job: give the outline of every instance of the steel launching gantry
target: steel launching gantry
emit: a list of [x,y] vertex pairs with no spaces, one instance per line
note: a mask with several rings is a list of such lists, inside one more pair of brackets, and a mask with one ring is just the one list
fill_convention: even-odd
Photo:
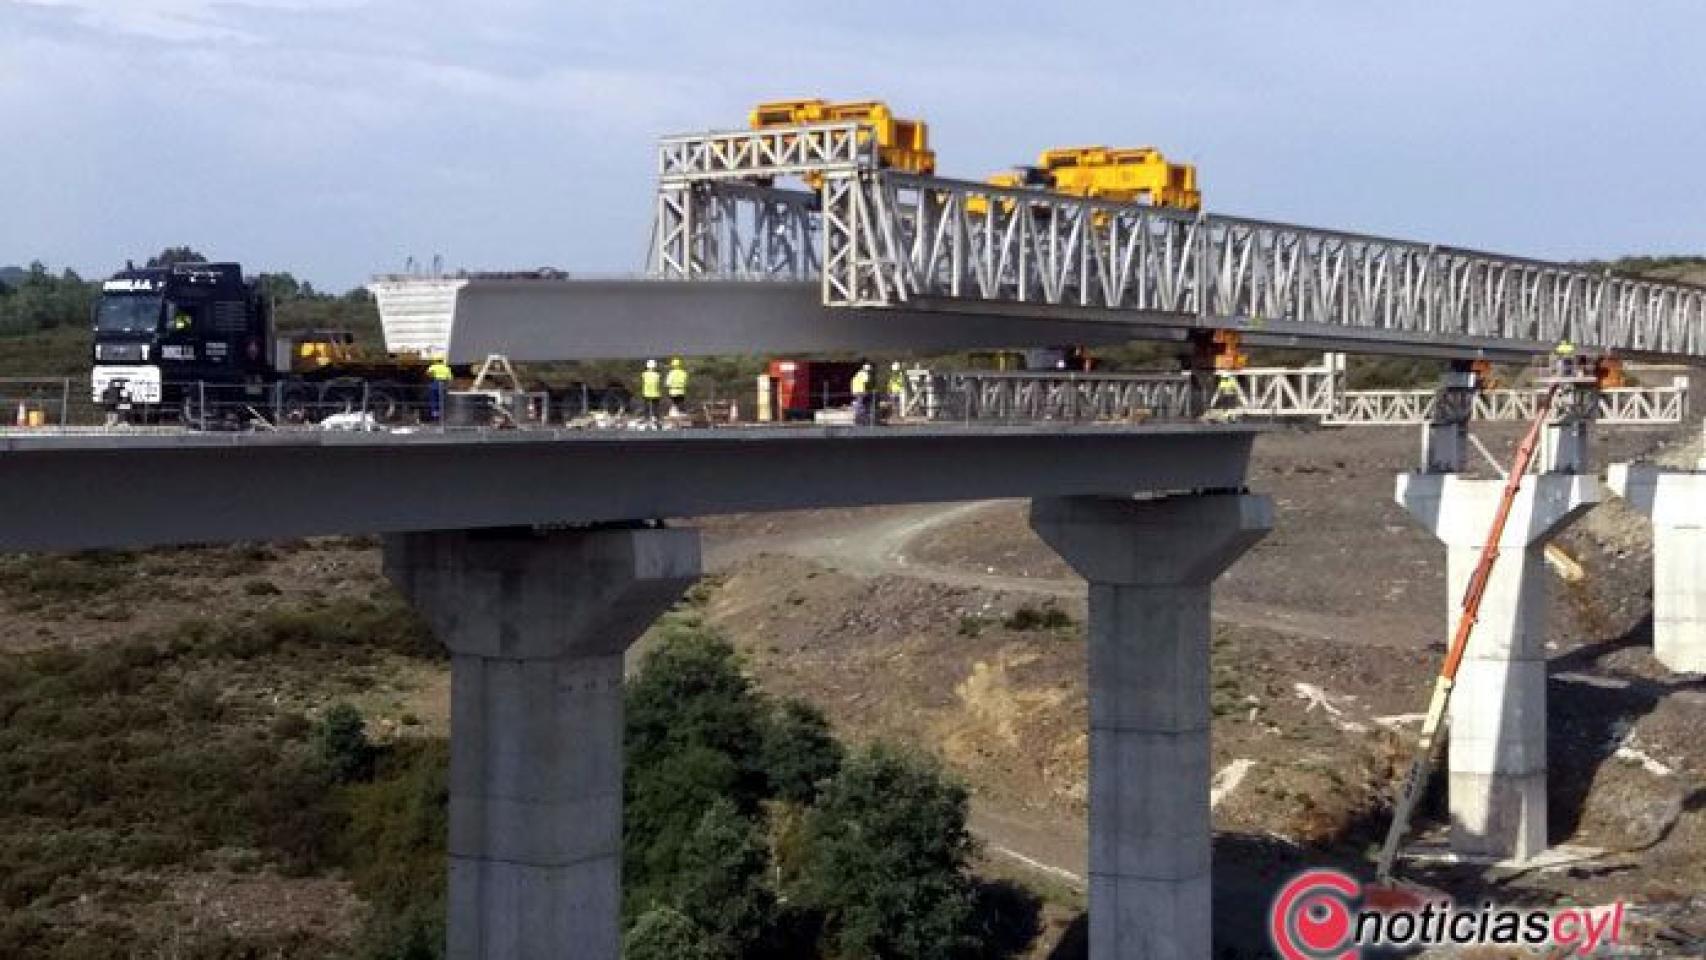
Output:
[[1307,343],[1384,352],[1513,358],[1545,353],[1566,339],[1586,354],[1706,358],[1706,288],[1477,251],[1034,189],[937,177],[885,144],[879,127],[855,119],[665,137],[659,146],[659,187],[650,270],[664,278],[817,281],[827,307],[950,311],[1138,323],[1171,330],[1226,329],[1243,331],[1252,342]]

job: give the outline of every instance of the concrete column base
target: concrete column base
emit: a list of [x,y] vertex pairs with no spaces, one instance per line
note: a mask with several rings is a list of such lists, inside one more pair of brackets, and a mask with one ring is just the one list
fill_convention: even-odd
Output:
[[1267,498],[1232,493],[1139,500],[1080,498],[1033,501],[1031,525],[1089,583],[1090,791],[1090,960],[1140,957],[1173,960],[1206,960],[1212,952],[1210,777],[1210,586],[1214,578],[1271,529],[1273,512]]
[[[1565,474],[1542,474],[1527,478],[1512,507],[1476,625],[1458,675],[1450,713],[1449,777],[1452,849],[1459,854],[1525,860],[1545,850],[1548,842],[1545,618],[1553,579],[1542,554],[1546,543],[1599,500],[1598,483],[1590,477]],[[1455,634],[1467,585],[1481,556],[1505,484],[1502,480],[1473,480],[1454,474],[1411,473],[1398,475],[1396,500],[1448,546],[1448,638]]]
[[1648,464],[1615,464],[1609,470],[1608,487],[1653,521],[1653,640],[1655,657],[1670,670],[1680,673],[1706,673],[1706,460],[1700,473],[1670,471]]
[[1451,847],[1453,852],[1465,856],[1495,858],[1501,860],[1526,861],[1544,852],[1549,847],[1547,824],[1549,809],[1547,799],[1548,773],[1544,769],[1529,774],[1449,772],[1448,779],[1452,821]]
[[456,532],[402,535],[386,538],[386,572],[416,606],[452,652],[452,695],[447,956],[459,960],[534,957],[568,957],[616,960],[620,954],[623,650],[700,575],[699,542],[694,530],[624,529],[619,530]]

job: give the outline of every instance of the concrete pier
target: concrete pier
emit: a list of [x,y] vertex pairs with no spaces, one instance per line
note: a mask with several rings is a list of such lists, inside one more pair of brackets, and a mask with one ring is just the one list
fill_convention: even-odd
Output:
[[[1600,499],[1597,480],[1586,475],[1549,473],[1526,478],[1498,546],[1500,550],[1459,675],[1450,716],[1449,781],[1452,849],[1459,854],[1525,860],[1547,847],[1546,616],[1553,578],[1543,558],[1544,545]],[[1448,637],[1456,630],[1465,589],[1483,551],[1505,481],[1469,479],[1456,474],[1412,473],[1397,477],[1396,500],[1448,547]]]
[[1668,471],[1650,464],[1615,464],[1609,469],[1608,487],[1653,521],[1653,573],[1654,577],[1652,609],[1654,656],[1667,667],[1679,673],[1706,673],[1706,472]]
[[1211,956],[1210,687],[1210,588],[1213,580],[1272,527],[1272,506],[1265,496],[1210,494],[1138,499],[1061,498],[1033,500],[1030,524],[1089,583],[1090,837],[1090,958],[1095,959],[1203,960]]
[[616,960],[620,952],[622,797],[622,686],[624,650],[701,574],[698,532],[690,529],[532,530],[409,533],[386,538],[385,571],[420,611],[452,653],[448,956],[457,960],[564,957]]

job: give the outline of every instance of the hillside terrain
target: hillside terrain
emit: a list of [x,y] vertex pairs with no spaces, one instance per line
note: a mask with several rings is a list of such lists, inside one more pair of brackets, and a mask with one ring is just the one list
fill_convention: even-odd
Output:
[[[428,803],[448,721],[448,670],[380,577],[372,540],[331,541],[6,560],[0,570],[0,710],[14,739],[0,754],[0,784],[36,783],[49,793],[12,794],[0,820],[0,895],[10,910],[0,932],[9,955],[70,957],[133,942],[185,944],[185,956],[358,954],[382,935],[392,885],[439,869],[408,831],[436,831]],[[896,740],[933,752],[969,784],[984,877],[1020,881],[1042,904],[1030,957],[1082,957],[1086,779],[1082,588],[1025,528],[1022,504],[997,503],[714,518],[702,522],[713,572],[695,596],[699,616],[731,637],[763,690],[817,704],[848,743]],[[1387,791],[1421,708],[1444,633],[1443,551],[1390,502],[1392,475],[1415,458],[1412,430],[1285,431],[1260,438],[1251,484],[1276,498],[1278,528],[1229,573],[1217,591],[1213,690],[1218,930],[1228,957],[1260,955],[1262,912],[1274,885],[1305,864],[1337,863],[1362,872],[1384,822]],[[1706,945],[1688,899],[1706,886],[1706,750],[1694,736],[1706,707],[1706,686],[1662,671],[1649,655],[1650,538],[1642,519],[1608,502],[1562,540],[1589,578],[1560,592],[1550,614],[1553,841],[1590,851],[1561,869],[1524,871],[1414,864],[1417,875],[1457,894],[1536,903],[1631,900],[1641,904],[1640,936]],[[326,789],[294,778],[333,705],[354,706],[387,752],[380,779],[333,806],[298,806],[291,791]],[[1601,430],[1595,451],[1601,462],[1637,455],[1690,457],[1691,430]],[[46,773],[123,758],[129,804]],[[405,876],[378,877],[358,866],[371,850],[392,850]],[[192,781],[206,802],[238,819],[207,818],[173,797]],[[1514,429],[1478,430],[1496,453],[1509,449]],[[1438,838],[1438,798],[1426,822]]]
[[[380,576],[377,541],[360,538],[65,556],[0,556],[0,956],[76,958],[133,954],[203,957],[429,957],[439,915],[449,677],[441,652]],[[1024,503],[1001,502],[710,518],[700,522],[712,568],[690,613],[731,640],[757,690],[814,705],[852,749],[883,740],[918,746],[968,785],[980,890],[1012,889],[1008,956],[1070,960],[1083,957],[1087,778],[1082,585],[1026,527]],[[1276,500],[1277,528],[1225,576],[1216,590],[1213,681],[1217,932],[1224,957],[1264,955],[1263,913],[1275,886],[1304,865],[1336,864],[1365,875],[1445,637],[1444,550],[1391,503],[1393,474],[1415,464],[1413,429],[1278,430],[1259,439],[1249,485]],[[1549,615],[1552,841],[1577,852],[1562,866],[1522,871],[1415,861],[1411,873],[1458,896],[1529,904],[1635,902],[1637,935],[1656,957],[1706,952],[1706,746],[1696,734],[1706,716],[1706,682],[1668,674],[1650,656],[1651,537],[1645,520],[1613,500],[1598,507],[1559,541],[1588,576],[1558,587]],[[33,322],[29,332],[0,335],[0,376],[74,376],[84,369],[89,337],[83,325]],[[1596,431],[1596,463],[1646,456],[1681,465],[1699,456],[1698,425]],[[333,775],[341,711],[354,711],[372,744],[360,779]],[[370,301],[301,295],[297,323],[338,316],[371,323]],[[1618,263],[1669,278],[1706,282],[1706,259],[1644,259]],[[1426,363],[1367,364],[1360,375],[1387,383],[1432,377]],[[1508,457],[1516,427],[1476,427],[1495,456]],[[1426,843],[1441,841],[1443,805],[1437,794],[1425,810]],[[721,361],[715,376],[749,380],[754,358]],[[553,372],[621,378],[626,367],[606,364]],[[635,646],[633,664],[661,641],[653,635]],[[1153,348],[1136,346],[1123,358],[1154,361]],[[82,282],[55,278],[60,294]]]

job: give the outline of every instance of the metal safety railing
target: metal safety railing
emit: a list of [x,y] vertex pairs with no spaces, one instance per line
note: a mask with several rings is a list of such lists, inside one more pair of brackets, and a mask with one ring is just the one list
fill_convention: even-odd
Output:
[[70,423],[73,411],[75,378],[9,378],[0,378],[0,426],[11,426],[15,428],[32,428],[50,426],[64,426]]

